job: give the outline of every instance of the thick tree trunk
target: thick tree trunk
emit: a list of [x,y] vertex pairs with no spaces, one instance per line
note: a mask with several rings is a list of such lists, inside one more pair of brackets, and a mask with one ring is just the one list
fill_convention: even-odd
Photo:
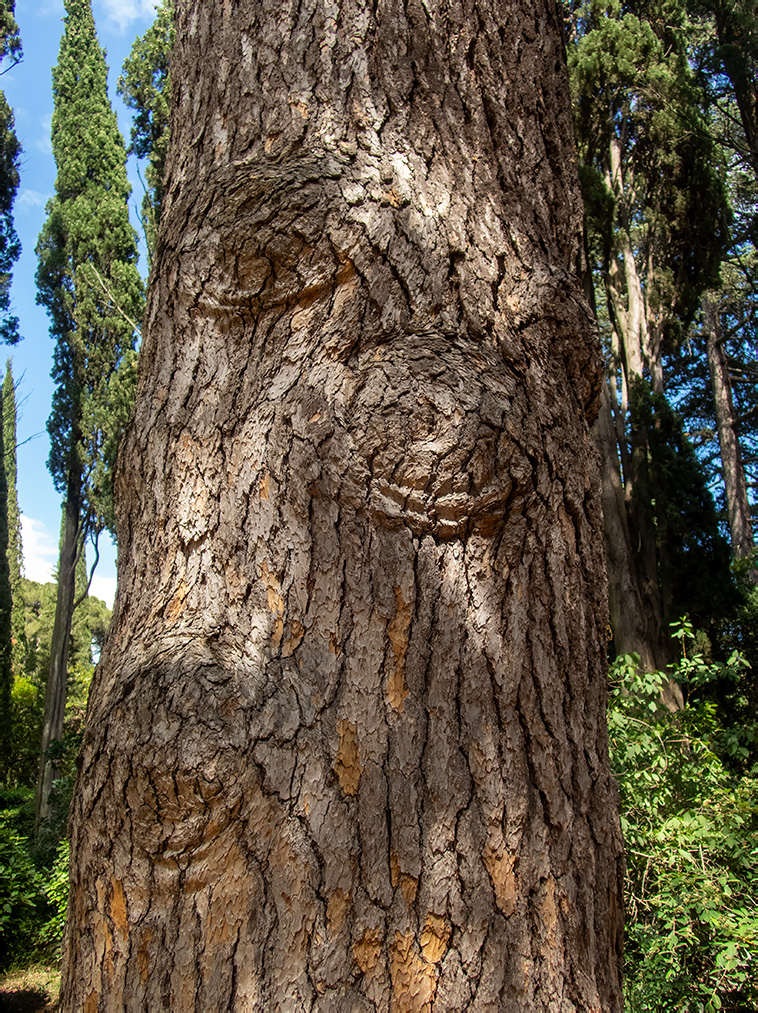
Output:
[[[727,504],[732,548],[736,559],[744,559],[752,555],[754,548],[752,524],[746,477],[741,456],[727,360],[723,344],[717,303],[710,296],[703,299],[703,308],[707,341],[707,355],[711,380]],[[753,566],[750,573],[751,580],[758,584],[758,573]]]
[[81,542],[81,474],[75,466],[69,476],[62,528],[59,561],[56,607],[51,647],[50,664],[46,690],[45,709],[41,743],[40,768],[35,802],[36,826],[49,816],[49,798],[56,771],[56,763],[47,756],[50,745],[62,739],[67,687],[69,642],[74,609],[76,582],[76,569]]
[[121,452],[119,481],[119,588],[111,633],[93,684],[73,820],[72,874],[62,1010],[325,1011],[620,1011],[621,841],[607,751],[604,637],[607,619],[597,463],[589,434],[602,378],[592,321],[577,280],[580,217],[559,16],[553,0],[275,4],[179,0],[171,85],[175,103],[167,189],[148,313],[136,418]]

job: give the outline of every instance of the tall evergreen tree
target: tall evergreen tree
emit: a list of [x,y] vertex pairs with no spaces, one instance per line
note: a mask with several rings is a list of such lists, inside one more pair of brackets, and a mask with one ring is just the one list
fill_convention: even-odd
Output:
[[58,63],[53,72],[54,112],[52,122],[52,143],[57,169],[56,188],[38,244],[38,301],[46,307],[51,321],[50,335],[56,340],[53,373],[56,385],[48,428],[51,439],[49,466],[57,490],[63,495],[65,516],[59,563],[57,607],[47,691],[37,815],[43,818],[54,771],[46,756],[47,746],[61,736],[66,690],[66,663],[76,591],[76,568],[86,539],[109,523],[113,448],[128,416],[130,397],[122,397],[113,411],[110,394],[120,367],[126,367],[127,387],[133,374],[132,352],[143,303],[143,288],[137,268],[136,236],[129,222],[125,147],[108,97],[105,55],[97,40],[90,0],[65,0],[66,16]]
[[[14,345],[19,339],[18,319],[11,311],[10,287],[12,266],[20,254],[21,248],[13,223],[13,206],[19,183],[19,164],[21,147],[14,130],[14,115],[2,91],[0,91],[0,340]],[[0,67],[8,61],[12,65],[20,60],[22,49],[14,14],[15,0],[0,0]]]
[[[0,340],[12,344],[19,340],[18,320],[11,310],[11,267],[20,254],[20,244],[14,228],[12,210],[19,182],[20,145],[15,133],[13,113],[2,91],[0,91]],[[3,437],[0,433],[0,776],[4,775],[11,748],[11,695],[12,685],[11,628],[12,599],[10,574],[6,550],[8,526],[8,484],[6,480],[2,442]],[[21,44],[14,14],[15,0],[0,0],[0,66],[6,61],[17,62],[21,57]]]
[[117,85],[117,90],[127,105],[136,111],[132,128],[129,152],[148,160],[145,175],[146,190],[142,204],[142,220],[149,260],[152,261],[156,234],[163,201],[163,180],[169,135],[170,79],[170,58],[174,37],[174,0],[162,0],[152,26],[134,42],[129,56],[125,61]]
[[[716,280],[725,241],[726,202],[717,149],[709,131],[703,92],[689,62],[690,27],[683,4],[675,0],[581,0],[570,7],[572,89],[575,101],[575,120],[587,217],[588,252],[598,294],[598,315],[605,333],[609,381],[607,421],[602,430],[604,459],[619,457],[621,473],[614,493],[609,479],[616,480],[616,465],[606,468],[606,541],[616,538],[609,523],[617,513],[615,531],[627,531],[635,552],[622,552],[623,546],[609,545],[609,577],[616,646],[622,653],[637,650],[647,667],[662,667],[669,658],[665,590],[661,586],[661,542],[654,515],[633,488],[644,471],[652,434],[634,425],[644,417],[629,411],[633,399],[648,382],[657,393],[664,392],[664,352],[678,346],[697,308],[702,291]],[[644,603],[643,614],[635,624],[629,621],[635,604]],[[633,568],[635,576],[631,583],[625,578]]]
[[2,407],[4,462],[7,487],[8,563],[12,602],[12,659],[14,676],[23,672],[25,651],[24,642],[25,611],[21,584],[23,565],[22,538],[17,488],[17,467],[16,446],[17,412],[16,389],[10,358],[6,364],[6,370],[2,388]]

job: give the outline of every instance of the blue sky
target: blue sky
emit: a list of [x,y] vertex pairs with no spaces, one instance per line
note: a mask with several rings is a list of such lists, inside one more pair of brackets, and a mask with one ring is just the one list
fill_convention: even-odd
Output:
[[[52,106],[51,71],[57,59],[64,14],[63,0],[16,0],[16,10],[24,51],[23,62],[0,77],[0,85],[14,111],[18,136],[23,148],[20,185],[15,206],[15,223],[24,251],[15,267],[12,293],[13,309],[19,318],[22,340],[15,348],[0,347],[3,368],[6,357],[12,357],[14,374],[19,385],[18,460],[18,496],[23,519],[22,534],[26,577],[40,581],[48,580],[56,563],[61,503],[46,467],[49,446],[46,425],[50,409],[53,386],[50,377],[53,347],[44,310],[36,305],[34,248],[45,217],[45,205],[54,188],[55,169],[50,140]],[[93,10],[100,42],[106,50],[109,69],[109,94],[127,144],[132,116],[115,95],[116,79],[136,36],[143,33],[153,20],[155,0],[93,0]],[[91,591],[111,604],[116,580],[115,548],[106,534],[101,539],[101,558]],[[132,183],[132,219],[137,228],[135,207],[141,200],[142,192],[133,158],[128,169]],[[145,270],[144,254],[139,267]]]

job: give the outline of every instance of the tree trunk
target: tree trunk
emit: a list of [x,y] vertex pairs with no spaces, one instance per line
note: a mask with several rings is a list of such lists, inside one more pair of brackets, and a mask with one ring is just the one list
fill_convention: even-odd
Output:
[[640,581],[634,553],[616,446],[615,434],[608,392],[604,389],[599,415],[593,431],[601,462],[603,517],[609,591],[609,608],[614,647],[617,654],[638,653],[643,671],[651,671],[663,668],[666,660],[661,651],[661,629],[656,623],[657,614],[643,591],[644,584]]
[[76,568],[81,542],[81,473],[74,465],[70,471],[65,502],[59,559],[56,607],[51,646],[50,665],[46,690],[45,709],[41,743],[40,768],[35,803],[36,827],[49,816],[49,798],[56,771],[56,763],[47,756],[50,745],[62,739],[67,687],[68,657],[76,587]]
[[12,662],[13,604],[9,544],[9,488],[4,447],[5,439],[4,415],[5,407],[5,389],[0,394],[0,783],[4,783],[10,774],[10,764],[12,753],[12,692],[14,676]]
[[[717,303],[710,296],[703,299],[703,308],[707,342],[707,355],[711,380],[727,504],[732,548],[736,559],[744,559],[752,555],[755,547],[753,538],[752,523],[746,478],[741,455],[731,391],[731,385],[726,355],[724,349]],[[750,571],[750,580],[758,584],[758,573],[753,566]]]
[[92,688],[72,829],[72,874],[62,1010],[459,1011],[620,1011],[622,843],[607,752],[604,640],[607,618],[597,464],[589,433],[602,381],[596,334],[578,279],[580,215],[559,17],[554,0],[379,2],[308,0],[298,5],[179,0],[172,72],[172,148],[144,340],[138,409],[121,451],[118,482],[119,588],[111,631]]

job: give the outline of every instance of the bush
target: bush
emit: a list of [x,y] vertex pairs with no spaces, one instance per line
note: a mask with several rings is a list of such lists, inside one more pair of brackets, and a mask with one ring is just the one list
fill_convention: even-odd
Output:
[[56,858],[49,876],[44,886],[43,891],[50,907],[54,913],[42,927],[39,931],[37,938],[40,945],[46,948],[53,948],[58,951],[61,943],[65,922],[69,888],[69,843],[65,840],[59,843]]
[[4,968],[13,960],[33,946],[37,920],[37,907],[42,879],[34,867],[25,846],[27,840],[15,833],[6,812],[0,815],[0,968]]
[[[754,1012],[758,996],[758,766],[746,770],[747,742],[755,741],[756,726],[731,729],[720,726],[715,703],[702,699],[699,689],[715,681],[739,680],[742,663],[736,654],[727,665],[706,664],[700,655],[682,661],[672,673],[641,673],[635,655],[618,659],[611,670],[612,692],[609,721],[613,770],[619,782],[628,865],[627,891],[626,988],[628,1013],[680,1011],[684,1013],[711,1013],[716,1010]],[[682,685],[688,702],[674,715],[660,705],[661,686],[672,676]],[[692,632],[683,625],[677,635],[686,639]]]

